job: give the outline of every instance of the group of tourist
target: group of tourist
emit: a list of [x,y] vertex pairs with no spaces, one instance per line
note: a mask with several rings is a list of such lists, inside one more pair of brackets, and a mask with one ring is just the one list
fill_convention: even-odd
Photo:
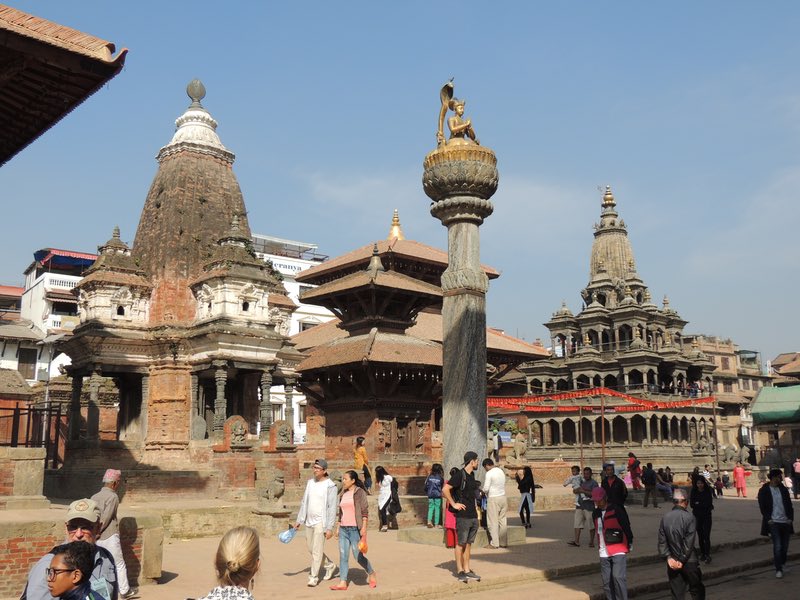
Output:
[[[121,471],[108,469],[103,478],[103,487],[95,496],[71,502],[65,519],[66,540],[40,559],[32,568],[20,600],[115,600],[133,597],[137,592],[130,587],[122,554],[117,517]],[[362,439],[355,447],[363,469],[345,471],[340,492],[329,476],[327,460],[319,458],[312,463],[313,476],[308,480],[293,529],[305,526],[307,548],[311,557],[308,586],[317,586],[320,580],[332,580],[338,567],[324,552],[324,542],[336,536],[339,548],[338,581],[329,588],[339,592],[349,589],[349,555],[366,571],[369,588],[377,587],[376,571],[366,557],[369,514],[368,490],[365,481],[369,465]],[[484,497],[489,544],[486,548],[497,549],[507,546],[506,473],[488,457],[481,463],[486,472],[483,484],[475,478],[479,457],[471,450],[463,456],[463,466],[452,468],[446,481],[440,464],[434,464],[424,484],[428,500],[427,527],[438,527],[441,513],[454,551],[456,576],[461,582],[481,581],[470,565],[471,549],[480,527],[479,504]],[[604,593],[609,600],[627,599],[627,555],[632,551],[634,536],[625,504],[629,491],[612,464],[606,464],[599,486],[590,467],[573,466],[565,484],[575,494],[574,537],[567,544],[580,547],[582,530],[587,529],[589,547],[598,547]],[[668,582],[672,598],[683,599],[688,591],[694,600],[706,598],[699,562],[711,563],[711,534],[714,497],[709,477],[698,468],[690,474],[691,490],[678,487],[669,490],[673,508],[662,517],[658,532],[658,554],[666,560]],[[253,528],[237,527],[227,532],[221,540],[214,562],[219,586],[210,591],[204,600],[251,600],[252,581],[260,567],[259,537]],[[758,491],[758,503],[762,518],[761,533],[772,539],[775,577],[783,578],[794,516],[790,493],[781,469],[771,469],[768,481]],[[520,520],[528,528],[536,488],[530,466],[514,474],[520,493]],[[383,467],[375,467],[375,480],[379,486],[378,509],[383,513],[398,485]],[[645,503],[660,479],[649,462],[639,475],[645,490]],[[800,458],[793,464],[793,473],[800,477]],[[747,493],[734,471],[736,487]],[[380,532],[387,527],[382,516]]]
[[103,477],[103,485],[100,491],[90,498],[79,499],[69,505],[65,519],[66,537],[64,543],[55,547],[34,564],[29,573],[25,588],[19,600],[50,600],[55,597],[67,600],[115,600],[134,597],[137,591],[131,588],[128,581],[126,565],[122,555],[117,514],[119,499],[117,492],[121,479],[121,471],[108,468]]

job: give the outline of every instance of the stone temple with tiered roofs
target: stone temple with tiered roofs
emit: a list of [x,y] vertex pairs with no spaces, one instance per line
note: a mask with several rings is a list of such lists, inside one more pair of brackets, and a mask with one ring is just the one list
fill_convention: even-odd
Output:
[[[645,447],[659,463],[661,456],[680,456],[690,462],[696,454],[713,454],[712,374],[715,367],[694,344],[684,346],[683,328],[687,323],[670,305],[665,296],[662,308],[653,303],[649,289],[638,273],[625,222],[620,217],[610,186],[603,196],[599,223],[595,224],[588,285],[580,292],[584,308],[575,316],[564,303],[545,325],[550,331],[554,352],[551,358],[520,367],[525,377],[527,395],[513,400],[499,397],[490,399],[490,411],[527,414],[528,447],[543,459],[563,457],[576,461],[581,444],[590,454],[604,444],[610,457],[624,458],[631,447]],[[602,419],[599,414],[602,396],[605,409]]]
[[[302,358],[288,338],[288,321],[296,305],[289,299],[272,265],[253,256],[244,198],[232,169],[234,157],[216,134],[217,123],[200,103],[206,91],[196,79],[186,89],[193,102],[177,120],[173,139],[157,153],[158,169],[144,204],[132,248],[122,242],[118,227],[99,251],[99,257],[76,287],[81,321],[62,348],[71,357],[72,397],[69,413],[69,432],[64,469],[51,475],[61,496],[71,494],[70,483],[83,481],[78,472],[89,475],[111,464],[124,470],[133,494],[164,492],[189,494],[245,496],[253,492],[256,471],[271,464],[288,478],[298,475],[292,433],[287,422],[271,423],[270,386],[283,385],[290,394],[297,377],[295,367]],[[117,386],[117,407],[101,403],[101,384],[110,380]]]

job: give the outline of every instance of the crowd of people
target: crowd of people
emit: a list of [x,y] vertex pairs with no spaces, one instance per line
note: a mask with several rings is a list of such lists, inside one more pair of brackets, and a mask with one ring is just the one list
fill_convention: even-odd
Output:
[[[108,468],[98,494],[71,503],[66,514],[66,539],[33,565],[20,600],[117,600],[133,597],[138,591],[130,587],[121,547],[117,514],[121,471]],[[330,477],[326,459],[315,459],[292,530],[304,527],[310,562],[308,586],[315,587],[322,580],[332,580],[338,571],[339,581],[330,585],[332,591],[346,591],[350,583],[350,555],[364,571],[369,588],[377,588],[377,572],[367,557],[371,475],[362,437],[356,440],[354,468],[343,473],[340,490]],[[713,502],[730,483],[746,498],[746,470],[737,462],[732,481],[724,474],[713,481],[708,464],[687,474],[688,486],[678,485],[669,467],[655,469],[649,462],[643,468],[632,452],[626,467],[634,489],[644,488],[644,508],[651,502],[657,509],[659,496],[673,504],[672,509],[663,515],[658,530],[658,553],[665,561],[671,598],[682,599],[688,592],[694,600],[706,598],[700,563],[710,563]],[[508,499],[506,495],[506,473],[490,456],[480,463],[486,473],[482,483],[476,477],[480,456],[468,450],[461,466],[452,468],[446,478],[441,464],[434,464],[423,485],[428,499],[427,528],[444,528],[446,545],[454,549],[455,576],[464,583],[482,579],[470,565],[471,553],[484,515],[489,549],[498,550],[508,545]],[[587,532],[588,547],[598,547],[601,580],[607,600],[627,599],[627,555],[632,552],[634,535],[627,511],[628,487],[613,463],[604,465],[599,484],[590,467],[573,466],[564,484],[574,495],[573,537],[566,544],[579,548],[584,528]],[[261,565],[258,532],[246,526],[229,530],[220,541],[214,563],[218,584],[204,600],[252,600],[252,582]],[[791,494],[798,498],[800,458],[792,466],[791,476],[778,469],[769,470],[769,480],[758,490],[757,499],[762,518],[761,533],[772,539],[775,577],[783,578],[794,517]],[[397,480],[381,465],[373,472],[377,488],[378,532],[386,532],[390,515],[400,512]],[[530,528],[536,489],[532,470],[528,465],[513,474],[519,491],[519,515],[522,526]],[[325,541],[338,539],[339,557],[338,565],[325,554]]]

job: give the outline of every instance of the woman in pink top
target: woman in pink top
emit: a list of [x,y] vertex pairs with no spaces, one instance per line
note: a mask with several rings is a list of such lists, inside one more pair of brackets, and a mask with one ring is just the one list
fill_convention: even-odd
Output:
[[342,479],[342,493],[340,498],[339,521],[335,534],[339,540],[340,560],[339,570],[340,580],[337,585],[330,586],[330,590],[348,590],[349,555],[351,551],[357,561],[366,571],[370,588],[375,588],[377,584],[375,572],[368,560],[359,547],[360,542],[366,542],[369,505],[364,485],[360,480],[357,471],[349,470],[344,473]]
[[746,498],[746,485],[745,472],[744,468],[741,463],[742,462],[737,462],[735,467],[733,471],[734,485],[736,489],[737,493],[737,497],[742,496]]

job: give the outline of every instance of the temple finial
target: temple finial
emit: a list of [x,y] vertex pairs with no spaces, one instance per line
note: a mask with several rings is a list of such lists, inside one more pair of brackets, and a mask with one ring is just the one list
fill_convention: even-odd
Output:
[[118,225],[117,225],[113,228],[112,239],[119,240],[120,240],[120,229]]
[[399,218],[399,214],[398,209],[394,209],[390,230],[389,234],[387,238],[389,240],[393,239],[404,240],[405,238],[401,226]]
[[191,98],[192,102],[191,107],[195,107],[202,108],[200,101],[205,97],[206,93],[205,87],[199,79],[193,79],[187,86],[186,91],[188,96]]
[[377,243],[375,243],[373,247],[373,252],[368,266],[366,270],[374,277],[380,272],[385,271],[385,269],[383,265],[380,257]]
[[611,190],[611,186],[607,184],[603,199],[603,207],[611,207],[615,206],[615,201],[614,196]]

